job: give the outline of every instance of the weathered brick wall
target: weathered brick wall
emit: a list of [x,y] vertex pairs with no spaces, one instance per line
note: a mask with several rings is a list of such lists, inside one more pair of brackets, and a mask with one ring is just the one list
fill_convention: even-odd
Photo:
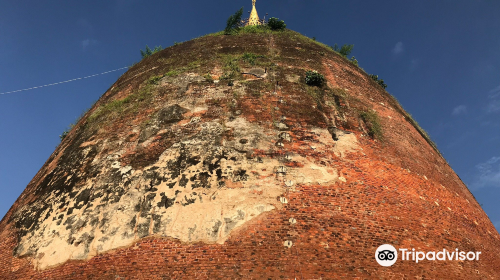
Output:
[[[183,50],[177,46],[139,64],[117,82],[118,90],[110,89],[83,120],[81,124],[100,106],[116,98],[123,98],[137,90],[137,86],[151,75],[164,74],[174,62],[184,65],[205,55],[209,57],[230,53],[234,55],[249,51],[272,57],[267,78],[257,79],[251,75],[243,76],[246,94],[237,98],[238,80],[233,88],[223,85],[208,84],[196,78],[178,86],[170,80],[159,88],[154,103],[145,105],[142,111],[117,119],[106,129],[101,128],[89,136],[78,130],[72,132],[54,153],[0,223],[0,279],[333,279],[358,277],[364,279],[384,278],[403,279],[500,279],[500,236],[473,196],[445,161],[408,120],[399,104],[372,81],[358,68],[324,48],[292,32],[276,35],[259,35],[208,37],[186,43]],[[182,242],[178,239],[162,236],[151,227],[145,238],[135,237],[137,241],[93,256],[91,251],[85,260],[71,260],[41,269],[35,266],[45,255],[16,255],[21,225],[14,217],[19,209],[37,201],[41,185],[69,151],[90,146],[101,140],[123,139],[125,151],[120,159],[123,166],[131,165],[138,170],[158,159],[168,143],[160,133],[148,146],[133,150],[143,134],[131,131],[139,127],[145,131],[144,122],[167,103],[178,100],[181,96],[201,101],[208,107],[205,111],[184,113],[170,129],[183,127],[182,133],[188,135],[197,129],[195,119],[201,124],[217,120],[242,118],[264,131],[268,131],[276,148],[246,151],[246,158],[281,162],[296,182],[289,187],[282,185],[289,175],[264,173],[277,167],[273,166],[246,171],[256,184],[272,179],[284,190],[273,199],[274,210],[263,212],[235,228],[223,242]],[[419,263],[398,261],[391,268],[379,267],[374,258],[376,247],[387,243],[399,247],[428,251],[453,250],[482,252],[480,261],[423,261]],[[375,140],[366,135],[367,126],[357,114],[366,109],[376,109],[385,138]],[[324,98],[317,91],[304,85],[301,78],[306,69],[315,69],[325,74],[328,83]],[[225,179],[224,187],[266,200],[266,188],[246,188],[238,181]],[[211,59],[198,72],[219,75],[222,67]],[[236,141],[242,132],[233,129],[219,137],[227,142]],[[332,140],[333,135],[324,136],[333,127],[350,134],[339,140]],[[314,181],[308,173],[313,169],[328,173],[325,179]],[[72,204],[63,204],[59,211],[67,216],[84,215],[67,209]],[[147,188],[153,189],[162,183],[147,181]],[[341,90],[342,94],[329,96],[329,91]],[[104,149],[97,152],[104,155],[112,151]],[[292,154],[291,159],[282,161],[287,153]],[[83,160],[81,171],[89,168]],[[285,247],[285,241],[291,241],[291,248]],[[79,136],[90,137],[76,142]],[[294,179],[305,177],[302,183]],[[280,202],[285,197],[288,203]]]
[[[342,165],[342,171],[350,181],[332,186],[316,186],[300,187],[290,194],[290,207],[267,214],[256,221],[249,222],[223,245],[183,244],[174,240],[149,238],[131,247],[95,257],[88,261],[72,261],[58,267],[40,272],[35,272],[27,259],[12,259],[12,247],[15,243],[13,238],[2,238],[1,258],[3,270],[1,275],[2,279],[193,279],[267,279],[336,279],[342,276],[351,277],[373,278],[393,276],[398,279],[411,275],[432,279],[496,279],[500,270],[498,261],[500,240],[491,223],[485,223],[484,214],[474,213],[466,200],[438,185],[394,166],[365,159],[360,159],[348,166]],[[427,250],[458,249],[468,251],[482,251],[481,260],[477,262],[447,262],[397,263],[391,268],[380,267],[373,258],[376,247],[384,243]],[[283,246],[283,241],[288,239],[295,243],[291,250]],[[290,226],[289,217],[295,217],[298,223]]]

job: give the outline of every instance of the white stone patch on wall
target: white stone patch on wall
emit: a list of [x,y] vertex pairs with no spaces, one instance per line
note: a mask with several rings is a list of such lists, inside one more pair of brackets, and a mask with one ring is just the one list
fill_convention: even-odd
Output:
[[334,152],[337,156],[344,157],[346,154],[355,152],[362,149],[359,145],[356,137],[354,133],[349,133],[351,134],[344,134],[339,136],[339,140],[337,141],[335,146],[333,150],[334,150]]
[[329,166],[318,165],[312,162],[306,158],[299,155],[295,155],[293,159],[297,162],[303,165],[303,167],[290,169],[285,176],[286,180],[291,180],[298,184],[325,184],[332,183],[338,179],[338,174],[336,170]]
[[[265,212],[283,207],[277,198],[281,196],[285,190],[282,179],[291,180],[299,184],[327,184],[338,180],[337,171],[331,167],[319,164],[299,155],[293,156],[293,161],[300,163],[301,168],[287,168],[286,174],[277,174],[275,168],[283,165],[278,158],[251,155],[254,150],[271,151],[277,138],[275,130],[268,130],[239,117],[222,124],[221,121],[200,122],[196,135],[189,136],[167,148],[155,163],[138,170],[127,165],[123,166],[119,160],[124,151],[119,150],[110,155],[98,154],[91,164],[99,168],[99,174],[73,187],[73,193],[53,193],[43,202],[52,205],[40,217],[40,225],[22,237],[15,254],[19,256],[33,256],[36,269],[44,269],[61,264],[68,260],[84,260],[108,251],[128,246],[147,236],[171,237],[186,242],[224,243],[234,230]],[[334,142],[327,130],[315,129],[320,143],[315,143],[319,151],[337,147],[342,140]],[[233,138],[223,140],[222,135],[229,130]],[[340,151],[348,151],[351,146],[343,145]],[[117,145],[113,143],[102,143],[103,147]],[[79,176],[76,169],[73,176]]]
[[338,140],[334,141],[330,132],[326,129],[321,128],[317,127],[312,127],[311,132],[316,136],[315,140],[319,142],[313,145],[316,152],[322,152],[333,151],[336,156],[341,157],[345,157],[348,153],[352,153],[363,149],[359,145],[355,133],[341,133],[337,134]]

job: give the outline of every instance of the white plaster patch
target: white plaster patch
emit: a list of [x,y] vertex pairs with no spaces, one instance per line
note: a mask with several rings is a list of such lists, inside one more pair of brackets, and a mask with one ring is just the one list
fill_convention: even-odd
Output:
[[354,133],[349,133],[351,134],[346,134],[338,136],[339,140],[335,142],[337,143],[336,144],[333,150],[336,155],[342,157],[349,153],[355,152],[362,149],[359,145],[356,137]]
[[336,170],[331,168],[332,167],[318,165],[301,156],[297,155],[294,159],[295,161],[304,165],[302,168],[293,169],[287,174],[287,178],[293,178],[292,180],[300,184],[325,184],[330,183],[338,179],[338,175]]
[[340,129],[337,134],[338,140],[334,141],[331,134],[327,129],[319,128],[313,128],[311,131],[317,136],[317,140],[324,146],[322,147],[314,146],[314,149],[325,150],[333,150],[336,156],[343,157],[349,153],[355,152],[362,149],[359,146],[357,139],[354,133],[340,133]]
[[[284,165],[278,158],[251,155],[254,150],[271,151],[277,138],[276,130],[267,130],[240,117],[222,124],[218,121],[200,123],[196,135],[187,137],[167,148],[156,162],[140,170],[134,170],[130,165],[122,166],[119,157],[126,151],[120,150],[111,155],[101,155],[99,161],[93,159],[90,164],[101,173],[75,185],[70,193],[53,193],[36,207],[43,208],[43,202],[51,206],[40,215],[38,227],[31,230],[22,238],[15,252],[17,256],[33,256],[36,269],[44,269],[58,265],[72,259],[84,260],[105,252],[130,245],[147,236],[158,236],[175,238],[183,242],[223,243],[230,237],[234,230],[265,212],[282,208],[283,204],[275,198],[282,196],[286,188],[283,179],[291,185],[300,184],[330,184],[339,179],[336,169],[319,164],[297,154],[293,158],[302,168],[277,168]],[[319,151],[333,148],[342,153],[354,150],[356,139],[354,135],[343,135],[336,143],[326,129],[314,129],[320,143],[314,143]],[[223,141],[221,135],[229,130],[232,137]],[[78,175],[79,171],[75,170],[68,178]]]

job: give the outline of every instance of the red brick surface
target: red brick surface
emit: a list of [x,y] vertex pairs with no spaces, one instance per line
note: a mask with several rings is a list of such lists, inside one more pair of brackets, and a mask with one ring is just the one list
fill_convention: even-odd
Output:
[[[348,114],[348,121],[337,126],[356,134],[362,150],[340,158],[333,153],[320,153],[302,148],[316,141],[309,133],[310,126],[327,127],[322,115],[317,109],[304,111],[303,107],[311,108],[315,102],[308,96],[300,95],[291,83],[283,82],[279,94],[287,101],[279,108],[286,113],[292,139],[283,149],[336,169],[347,181],[328,185],[299,185],[287,194],[289,202],[284,208],[263,214],[235,231],[224,244],[185,244],[170,238],[148,237],[130,247],[120,249],[80,261],[68,261],[62,265],[40,271],[34,270],[31,257],[17,258],[13,253],[17,240],[14,226],[8,219],[19,206],[28,203],[36,184],[31,183],[0,224],[0,279],[500,279],[500,236],[473,196],[445,161],[404,117],[401,107],[357,68],[336,55],[324,56],[317,54],[325,50],[314,44],[300,46],[320,63],[309,65],[291,58],[304,56],[304,52],[292,47],[285,37],[273,38],[282,57],[278,64],[305,68],[320,67],[332,87],[336,86],[348,89],[349,94],[358,98],[350,101],[350,107],[368,106],[378,112],[384,132],[385,141],[375,141],[366,136],[361,129],[349,128],[349,121],[360,126],[356,118]],[[393,266],[388,268],[378,265],[374,258],[375,251],[381,244],[391,244],[397,247],[428,251],[454,250],[483,252],[479,261],[423,261],[419,263],[399,261]],[[277,96],[266,94],[259,98],[250,97],[242,98],[238,106],[247,120],[272,128],[273,115],[268,105],[277,101]],[[222,38],[222,46],[236,44],[233,38]],[[43,176],[44,171],[50,168],[50,159],[37,176]],[[254,52],[268,52],[257,43]],[[293,247],[287,248],[283,244],[285,240],[293,241]],[[291,161],[288,168],[302,168]],[[298,222],[293,225],[288,221],[293,216]],[[122,123],[117,123],[115,132],[123,128]],[[218,116],[203,115],[205,120]],[[208,114],[218,114],[209,110]]]
[[[360,277],[360,279],[389,278],[401,279],[405,276],[419,276],[423,279],[497,279],[500,269],[498,259],[499,254],[498,235],[490,223],[484,223],[484,213],[475,212],[468,202],[449,190],[389,164],[359,158],[350,166],[342,166],[342,172],[348,177],[357,180],[332,186],[311,186],[298,188],[296,192],[290,193],[290,206],[283,210],[271,212],[257,221],[250,222],[224,245],[182,244],[174,240],[150,238],[140,242],[131,247],[95,257],[88,261],[72,261],[58,267],[40,272],[33,271],[28,259],[12,259],[12,247],[16,244],[13,236],[2,236],[0,264],[2,268],[2,279],[219,279],[331,279]],[[380,267],[373,258],[376,247],[385,243],[428,251],[458,248],[465,251],[482,251],[481,260],[477,262],[436,262],[424,261],[420,263],[400,262],[389,268]],[[295,245],[290,250],[282,245],[283,240],[292,240]],[[298,222],[293,226],[288,223],[289,217],[295,217]]]

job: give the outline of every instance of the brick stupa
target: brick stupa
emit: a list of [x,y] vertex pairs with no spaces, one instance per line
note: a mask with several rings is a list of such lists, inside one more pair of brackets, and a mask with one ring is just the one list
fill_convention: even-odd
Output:
[[[327,47],[288,29],[282,32],[207,36],[173,46],[142,60],[116,81],[68,134],[36,175],[0,223],[0,279],[353,279],[500,279],[500,236],[474,197],[421,129],[392,97],[360,68]],[[480,261],[398,261],[391,267],[380,266],[373,256],[381,244],[424,251],[482,251]],[[326,79],[323,86],[306,85],[305,74],[310,70],[323,74]]]

